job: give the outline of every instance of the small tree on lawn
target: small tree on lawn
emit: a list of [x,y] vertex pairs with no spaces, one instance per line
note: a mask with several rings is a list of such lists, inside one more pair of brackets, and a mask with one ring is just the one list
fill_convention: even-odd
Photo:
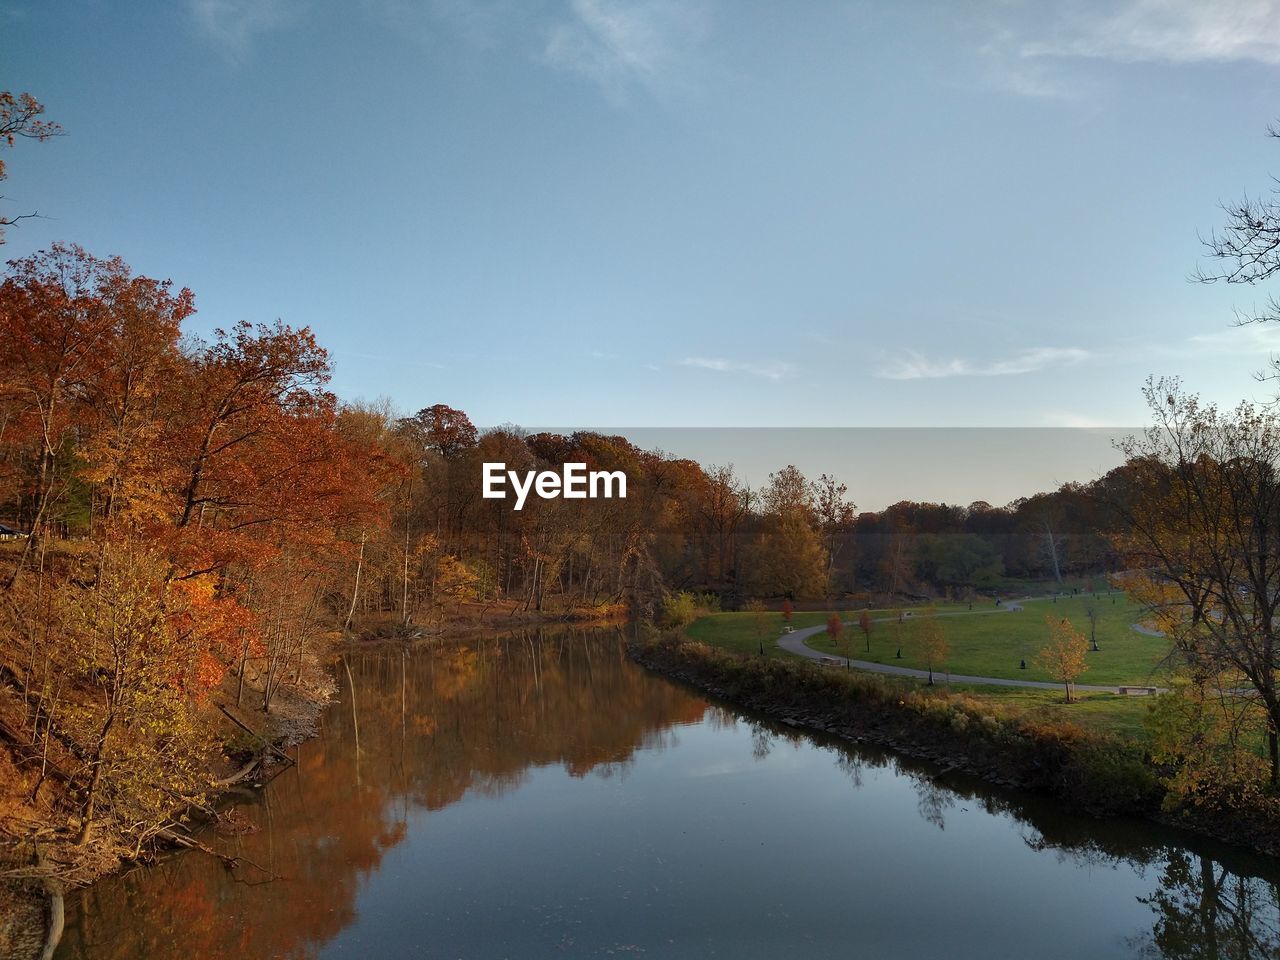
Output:
[[826,631],[831,640],[832,645],[835,646],[844,629],[843,623],[838,613],[833,613],[828,618],[826,626]]
[[1096,599],[1088,599],[1085,605],[1085,612],[1090,624],[1090,649],[1093,651],[1099,651],[1099,647],[1096,639],[1096,631],[1100,613]]
[[1059,618],[1049,615],[1045,618],[1049,631],[1049,642],[1040,652],[1037,661],[1056,681],[1064,683],[1067,702],[1074,702],[1074,681],[1088,669],[1086,661],[1088,646],[1084,635],[1075,629],[1067,618]]
[[866,643],[866,651],[870,654],[870,637],[873,627],[873,622],[870,609],[864,609],[861,613],[859,619],[858,624],[864,635]]
[[782,613],[784,622],[788,624],[790,623],[794,609],[792,602],[789,598],[785,598],[782,605]]
[[928,685],[934,685],[934,669],[945,664],[949,651],[949,643],[942,625],[931,611],[916,625],[916,637],[921,655],[929,672]]

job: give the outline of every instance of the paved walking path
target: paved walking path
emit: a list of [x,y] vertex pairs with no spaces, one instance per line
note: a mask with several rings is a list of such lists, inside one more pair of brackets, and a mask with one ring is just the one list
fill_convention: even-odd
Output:
[[[925,670],[846,658],[824,653],[808,646],[805,640],[826,631],[825,625],[817,625],[782,635],[776,643],[784,650],[817,661],[870,672],[928,680],[929,672]],[[935,669],[934,680],[945,679],[950,683],[988,685],[1040,689],[1063,689],[1063,683],[949,674]],[[1013,601],[1002,604],[999,610],[961,611],[939,613],[935,616],[991,615],[998,612],[1013,612],[1021,609],[1019,604]],[[1075,684],[1074,688],[1078,691],[1119,693],[1119,686]],[[874,622],[893,622],[897,617],[879,618]]]

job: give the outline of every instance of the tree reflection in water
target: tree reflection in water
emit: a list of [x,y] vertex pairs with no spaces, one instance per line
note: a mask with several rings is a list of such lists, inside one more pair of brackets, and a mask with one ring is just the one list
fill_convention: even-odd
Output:
[[1135,942],[1146,956],[1186,960],[1261,960],[1280,957],[1280,891],[1274,881],[1234,874],[1208,857],[1177,849],[1170,851],[1159,878],[1159,887],[1151,897],[1142,900],[1152,907],[1156,919],[1149,940]]
[[[1136,955],[1174,960],[1280,960],[1280,873],[1274,860],[1207,843],[1221,859],[1165,842],[1170,834],[1151,825],[1112,821],[1108,822],[1065,816],[1058,804],[997,792],[965,779],[943,784],[932,766],[868,746],[855,749],[821,736],[855,791],[863,787],[867,770],[889,769],[908,780],[915,791],[920,818],[944,831],[946,813],[959,799],[978,804],[988,814],[1009,816],[1024,826],[1027,846],[1041,853],[1055,853],[1059,859],[1097,866],[1125,865],[1140,870],[1162,863],[1153,894],[1138,899],[1155,913],[1151,931],[1128,942]],[[755,719],[750,721],[753,759],[766,760],[779,739],[797,743],[795,730]]]
[[773,763],[781,743],[805,750],[814,742],[826,748],[856,791],[881,771],[910,780],[922,819],[941,830],[958,800],[1014,821],[1032,848],[1078,863],[1121,865],[1148,872],[1155,890],[1139,900],[1153,912],[1150,930],[1128,943],[1135,954],[1176,958],[1280,958],[1280,873],[1272,862],[1191,844],[1149,825],[1100,822],[1071,816],[1056,805],[991,790],[968,780],[939,776],[935,768],[877,750],[849,747],[718,706],[629,662],[619,635],[578,633],[543,636],[530,633],[477,643],[445,643],[408,651],[392,647],[350,652],[339,672],[343,695],[324,715],[322,735],[298,748],[298,763],[239,808],[254,829],[236,837],[206,836],[207,841],[262,867],[242,866],[232,880],[215,860],[197,853],[175,856],[156,867],[132,871],[70,898],[68,926],[58,957],[235,960],[258,956],[310,958],[356,920],[357,894],[391,849],[403,843],[416,819],[475,795],[500,796],[517,789],[540,768],[557,767],[574,778],[627,776],[638,751],[667,749],[682,726],[749,727],[749,751],[756,762]]
[[235,838],[206,838],[226,852],[261,865],[267,873],[243,865],[232,883],[212,857],[181,855],[103,882],[73,898],[60,957],[242,959],[251,956],[309,957],[354,920],[353,906],[362,879],[377,870],[385,853],[404,839],[414,810],[438,811],[470,793],[497,796],[515,790],[534,768],[558,764],[573,777],[623,774],[638,749],[664,749],[677,726],[699,722],[708,708],[706,701],[672,684],[656,680],[628,660],[619,637],[578,633],[543,637],[530,633],[474,644],[449,643],[403,652],[392,647],[346,654],[355,697],[340,666],[341,698],[324,716],[320,737],[299,747],[298,763],[242,807],[253,821],[254,831]]

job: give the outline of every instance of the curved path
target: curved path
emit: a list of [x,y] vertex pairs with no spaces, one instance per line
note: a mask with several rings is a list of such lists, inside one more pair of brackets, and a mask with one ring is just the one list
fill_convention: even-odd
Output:
[[[782,635],[777,642],[779,647],[788,652],[827,664],[845,666],[868,672],[923,679],[929,679],[929,671],[925,670],[846,658],[827,654],[808,646],[806,640],[827,630],[825,625],[817,625]],[[950,674],[936,669],[933,673],[935,680],[942,678],[951,683],[1057,690],[1063,688],[1063,683]],[[1011,612],[1022,609],[1015,601],[1002,605],[999,611],[963,611],[935,614],[939,616],[965,616],[979,614],[989,615],[996,612]],[[1075,690],[1082,691],[1120,693],[1120,686],[1073,684]],[[880,618],[874,622],[890,622],[896,617]]]

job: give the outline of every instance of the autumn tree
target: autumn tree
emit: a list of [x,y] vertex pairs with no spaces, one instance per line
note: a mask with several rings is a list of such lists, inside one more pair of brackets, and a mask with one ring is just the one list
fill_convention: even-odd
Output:
[[762,593],[784,593],[795,597],[813,596],[824,592],[827,564],[825,552],[818,530],[818,519],[812,487],[796,467],[789,465],[771,475],[762,495],[763,514],[760,523],[760,535],[755,545],[752,567],[758,591]]
[[[61,128],[58,124],[41,118],[46,108],[29,93],[14,94],[9,91],[0,91],[0,148],[13,148],[19,138],[43,141],[61,134]],[[4,243],[4,227],[37,214],[26,214],[11,218],[0,214],[0,244]],[[0,156],[0,183],[8,178],[5,160]]]
[[479,487],[476,481],[480,468],[475,456],[479,433],[467,414],[446,404],[439,403],[420,410],[412,416],[401,421],[402,434],[418,451],[418,464],[421,470],[433,475],[433,482],[418,487],[420,526],[442,542],[445,549],[457,555],[463,548],[462,541],[467,512],[472,509],[479,495]]
[[691,512],[706,539],[706,549],[713,559],[714,583],[723,584],[736,565],[738,530],[749,513],[752,499],[751,491],[736,479],[733,464],[722,466],[711,466],[706,469],[702,482],[693,486]]
[[[135,274],[118,258],[101,260],[74,246],[59,245],[10,264],[0,290],[0,486],[4,506],[32,529],[19,552],[5,552],[0,620],[0,684],[15,694],[44,769],[56,769],[85,841],[107,820],[114,836],[142,842],[200,794],[217,751],[211,701],[228,670],[235,668],[237,703],[251,675],[263,693],[263,710],[283,685],[301,686],[314,671],[333,611],[329,605],[355,536],[383,525],[387,506],[380,493],[395,484],[394,467],[375,441],[340,429],[336,399],[325,390],[329,360],[306,328],[238,326],[207,343],[182,337],[181,323],[195,310],[191,292]],[[50,533],[67,533],[72,526],[85,539],[64,546]]]
[[870,653],[870,637],[874,626],[874,622],[869,609],[864,609],[860,614],[858,624],[864,635],[867,653]]
[[851,531],[854,523],[856,504],[847,498],[848,487],[832,476],[823,473],[814,486],[814,501],[819,523],[825,543],[827,563],[826,570],[826,593],[829,598],[833,591],[833,582],[836,560],[845,544],[846,535]]
[[190,291],[172,292],[170,284],[133,276],[120,258],[101,260],[74,246],[55,244],[52,248],[13,262],[0,292],[0,402],[5,408],[4,446],[11,452],[7,462],[26,474],[18,480],[27,490],[27,519],[32,534],[8,580],[11,585],[43,538],[56,505],[72,490],[77,463],[89,462],[85,478],[100,484],[99,515],[105,519],[117,515],[129,498],[150,503],[144,512],[156,513],[160,467],[155,460],[162,447],[157,426],[164,420],[156,405],[162,389],[173,385],[181,322],[195,310]]
[[1257,752],[1258,708],[1255,702],[1236,693],[1231,674],[1215,677],[1182,675],[1174,676],[1167,691],[1154,699],[1143,725],[1151,735],[1153,760],[1166,772],[1161,778],[1169,792],[1167,804],[1182,803],[1216,809],[1247,807],[1261,800],[1267,788],[1267,762]]
[[1075,697],[1073,689],[1076,679],[1088,669],[1086,661],[1088,646],[1084,635],[1075,629],[1068,619],[1047,615],[1046,620],[1049,636],[1048,641],[1037,656],[1037,663],[1055,680],[1064,684],[1067,702],[1071,703]]
[[944,628],[934,611],[930,609],[915,625],[914,638],[920,658],[924,660],[928,671],[928,683],[931,687],[934,683],[934,670],[944,665],[949,654],[949,642]]
[[94,687],[98,693],[66,708],[65,728],[83,747],[84,785],[79,814],[79,842],[86,842],[105,807],[126,830],[147,832],[161,827],[185,799],[197,799],[208,784],[206,771],[212,746],[209,729],[197,719],[208,693],[224,674],[227,648],[246,619],[246,612],[232,601],[220,600],[205,582],[169,582],[165,560],[143,546],[124,545],[108,548],[87,573],[97,578],[93,589],[88,591],[69,578],[57,586],[62,652],[71,683]]
[[296,504],[294,497],[279,502],[267,495],[267,484],[258,484],[249,503],[242,485],[243,468],[250,457],[285,457],[278,470],[263,470],[260,475],[272,482],[272,494],[313,464],[318,452],[302,441],[301,430],[332,425],[336,410],[336,399],[324,390],[329,378],[329,359],[310,331],[281,324],[256,326],[244,321],[229,330],[216,330],[212,342],[195,344],[186,368],[181,401],[175,404],[170,438],[178,498],[176,524],[180,528],[203,527],[212,514],[246,513],[246,507],[271,513]]
[[436,583],[436,597],[438,603],[450,602],[459,606],[477,599],[481,578],[471,565],[451,555],[443,555],[438,564]]
[[825,629],[833,647],[835,646],[844,630],[844,625],[838,613],[832,613],[827,620]]
[[463,451],[476,445],[478,435],[475,427],[466,413],[444,404],[436,404],[418,411],[408,422],[419,432],[421,443],[429,449],[435,450],[448,460]]
[[1123,445],[1137,494],[1130,503],[1115,504],[1125,523],[1116,540],[1133,574],[1125,580],[1132,596],[1153,609],[1184,670],[1193,678],[1234,675],[1229,685],[1247,688],[1260,706],[1264,718],[1272,786],[1280,775],[1280,693],[1276,679],[1280,658],[1280,502],[1280,414],[1245,402],[1228,412],[1185,392],[1178,380],[1149,380],[1145,393],[1155,424]]

